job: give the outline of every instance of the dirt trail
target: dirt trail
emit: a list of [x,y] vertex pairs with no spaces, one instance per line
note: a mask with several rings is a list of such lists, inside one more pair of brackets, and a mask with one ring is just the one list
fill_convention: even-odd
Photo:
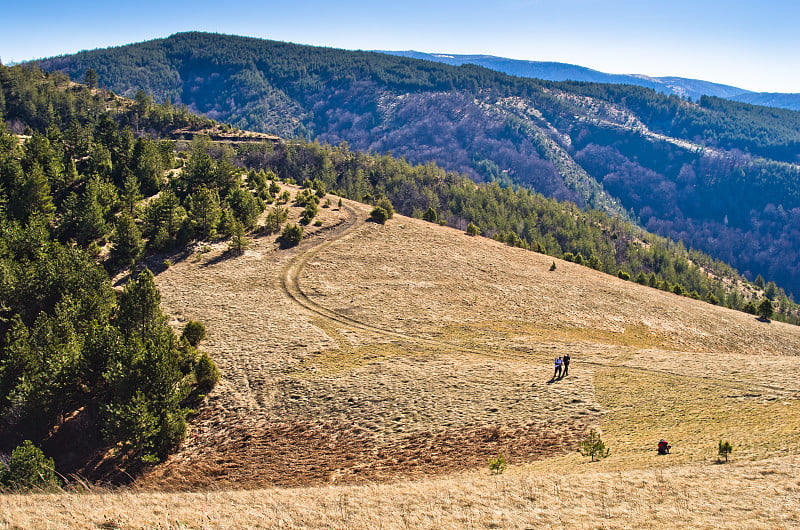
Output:
[[[212,353],[224,376],[191,428],[182,449],[141,481],[142,487],[194,489],[233,485],[244,487],[394,480],[485,465],[489,457],[502,452],[515,464],[569,451],[588,426],[595,425],[605,412],[597,401],[593,372],[598,368],[677,375],[690,380],[729,387],[732,396],[797,394],[798,365],[783,352],[800,345],[800,332],[777,325],[766,331],[745,316],[622,281],[573,264],[559,262],[557,272],[548,272],[552,258],[399,216],[384,225],[366,222],[367,207],[346,200],[341,209],[320,209],[321,227],[308,227],[308,236],[298,247],[280,250],[274,236],[254,238],[244,256],[226,259],[222,244],[192,255],[157,275],[165,310],[178,328],[188,319],[206,322],[210,335],[202,347]],[[575,361],[569,378],[548,385],[553,356],[571,352]],[[774,371],[769,377],[759,369],[766,362]],[[751,355],[756,351],[771,355],[768,359]],[[299,208],[293,208],[290,222],[299,216]]]
[[[371,325],[326,307],[317,302],[303,290],[300,284],[304,269],[320,254],[337,242],[353,236],[353,230],[365,222],[352,207],[347,207],[348,221],[344,223],[329,237],[308,248],[301,254],[295,257],[282,272],[281,276],[283,289],[287,296],[308,310],[338,326],[357,332],[377,333],[391,340],[401,340],[407,343],[440,347],[469,354],[509,358],[508,344],[503,344],[498,351],[486,347],[472,348],[460,345],[453,341],[438,340],[407,333],[400,333],[384,326]],[[637,351],[635,356],[631,355],[623,357],[612,354],[605,348],[600,348],[599,355],[591,355],[591,351],[599,349],[594,344],[563,343],[564,350],[581,351],[582,355],[581,363],[591,365],[690,377],[699,381],[710,381],[739,389],[746,385],[749,390],[762,392],[772,395],[800,397],[800,387],[788,381],[783,385],[743,380],[739,378],[725,378],[718,375],[704,375],[704,369],[708,363],[707,355],[695,353],[672,352],[661,350],[649,350],[648,363],[641,363],[639,358],[648,351]],[[763,360],[754,361],[751,355],[744,359],[752,366],[751,373],[758,373],[757,365],[763,368]],[[771,373],[782,373],[780,360],[769,363],[775,365]],[[790,359],[782,364],[795,365],[794,360]],[[742,374],[735,369],[733,374]]]

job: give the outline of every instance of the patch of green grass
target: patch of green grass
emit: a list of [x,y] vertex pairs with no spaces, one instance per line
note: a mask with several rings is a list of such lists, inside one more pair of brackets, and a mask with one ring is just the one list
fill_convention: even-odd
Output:
[[558,326],[547,326],[534,323],[511,321],[498,321],[451,325],[442,329],[442,338],[467,342],[479,341],[488,336],[493,339],[512,337],[516,339],[524,338],[533,342],[585,342],[624,347],[641,348],[677,349],[667,335],[654,332],[646,325],[627,326],[622,333],[599,329]]

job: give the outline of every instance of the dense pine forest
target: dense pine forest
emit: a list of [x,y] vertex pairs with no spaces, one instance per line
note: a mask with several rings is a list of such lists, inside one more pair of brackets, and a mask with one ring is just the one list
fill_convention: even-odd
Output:
[[111,49],[89,51],[39,62],[45,69],[63,71],[80,81],[88,74],[101,85],[132,98],[139,89],[160,102],[170,101],[187,106],[192,111],[245,128],[336,145],[345,141],[357,152],[391,153],[417,165],[433,162],[445,169],[465,174],[475,181],[524,186],[545,196],[612,213],[623,213],[649,231],[680,241],[732,264],[752,281],[759,276],[776,282],[791,292],[800,291],[800,159],[800,112],[755,106],[712,97],[691,101],[635,86],[569,82],[561,83],[519,78],[471,65],[455,66],[369,52],[354,52],[214,34],[185,33],[158,40]]
[[[167,323],[151,271],[134,266],[144,250],[139,227],[136,221],[138,200],[159,190],[166,170],[176,165],[172,143],[134,135],[133,130],[154,132],[208,121],[167,105],[147,105],[146,113],[135,101],[124,101],[110,94],[70,83],[64,75],[45,75],[37,69],[0,67],[0,260],[0,453],[13,452],[8,470],[0,464],[0,487],[44,486],[31,463],[43,458],[36,455],[38,445],[55,458],[55,467],[60,473],[87,472],[88,463],[101,461],[109,448],[118,473],[133,472],[140,464],[158,462],[178,446],[186,428],[187,414],[220,377],[212,360],[196,348],[205,327],[192,322],[179,337]],[[109,274],[130,267],[132,277],[119,292],[114,289]],[[23,126],[23,136],[9,132],[6,122]]]
[[[798,324],[798,309],[774,282],[751,284],[727,264],[645,231],[621,217],[548,198],[523,187],[502,186],[497,182],[477,184],[465,175],[447,171],[434,164],[417,165],[391,156],[359,153],[343,143],[333,146],[302,140],[229,143],[214,142],[209,138],[222,131],[245,134],[167,103],[156,103],[141,90],[129,101],[104,90],[71,82],[67,76],[27,66],[0,67],[0,381],[0,452],[35,450],[24,439],[51,454],[60,473],[83,472],[109,449],[129,474],[143,464],[158,462],[176,448],[185,432],[187,417],[220,376],[211,358],[197,348],[205,330],[201,323],[189,322],[179,337],[162,314],[152,272],[143,266],[147,258],[167,251],[181,253],[194,241],[228,240],[232,256],[246,248],[248,239],[285,230],[286,208],[302,208],[304,222],[311,222],[326,191],[496,239],[505,243],[573,261],[642,284],[756,314],[764,296],[777,318]],[[278,182],[298,183],[308,189],[291,205]],[[0,467],[0,487],[14,487],[16,479]],[[116,291],[110,278],[121,275],[129,279]],[[181,133],[195,138],[179,142],[169,139]]]

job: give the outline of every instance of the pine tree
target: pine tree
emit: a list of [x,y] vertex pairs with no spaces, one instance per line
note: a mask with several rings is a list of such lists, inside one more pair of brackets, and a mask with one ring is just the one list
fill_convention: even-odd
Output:
[[604,458],[608,456],[610,452],[596,431],[591,430],[587,438],[580,442],[578,446],[578,452],[584,456],[590,456],[592,461]]
[[212,190],[202,185],[197,191],[190,196],[188,216],[196,233],[203,239],[207,239],[214,236],[219,223],[222,212],[220,205],[219,196],[216,190]]
[[757,310],[760,317],[766,321],[769,321],[773,314],[774,310],[773,306],[769,299],[765,298],[758,306]]
[[98,84],[98,77],[97,72],[91,68],[86,71],[84,78],[84,83],[88,88],[92,89],[97,88]]
[[143,249],[143,242],[141,232],[136,224],[135,220],[128,214],[123,214],[117,219],[116,230],[112,238],[111,260],[116,263],[121,264],[127,264],[130,262],[135,262],[140,256]]
[[231,239],[229,243],[229,249],[232,253],[241,255],[249,246],[249,242],[243,224],[237,220],[234,220],[231,233]]

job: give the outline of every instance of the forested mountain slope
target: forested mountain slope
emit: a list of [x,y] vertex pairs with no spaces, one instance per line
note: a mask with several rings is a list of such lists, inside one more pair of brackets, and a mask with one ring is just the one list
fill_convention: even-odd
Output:
[[760,274],[795,292],[800,291],[800,167],[800,112],[760,107],[705,96],[695,103],[640,87],[569,82],[559,83],[517,78],[471,65],[458,67],[368,52],[354,52],[214,34],[186,33],[155,41],[40,61],[43,68],[62,70],[81,80],[90,68],[96,70],[100,84],[130,96],[141,88],[157,98],[187,105],[192,110],[244,127],[286,136],[303,135],[335,144],[344,141],[359,151],[391,152],[417,164],[432,161],[448,169],[466,173],[476,180],[520,184],[545,195],[607,210],[632,212],[644,227],[730,262],[751,279]]

